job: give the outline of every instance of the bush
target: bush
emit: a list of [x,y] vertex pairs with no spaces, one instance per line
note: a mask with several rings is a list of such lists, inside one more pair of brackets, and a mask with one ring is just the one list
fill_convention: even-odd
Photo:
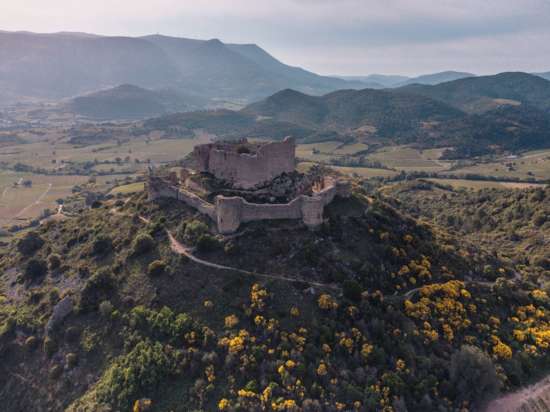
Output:
[[154,277],[159,276],[163,274],[166,268],[166,264],[161,260],[156,260],[152,262],[151,262],[148,267],[148,273],[149,275]]
[[141,233],[137,235],[133,242],[132,250],[134,255],[137,256],[142,255],[149,252],[153,249],[155,244],[153,239],[150,235]]
[[460,350],[456,352],[451,356],[450,369],[450,382],[451,386],[455,391],[457,399],[463,401],[468,401],[474,405],[478,405],[497,394],[500,387],[500,382],[493,362],[489,356],[476,347],[467,345],[463,345]]
[[61,257],[57,254],[50,254],[48,257],[47,262],[48,260],[48,266],[50,270],[54,270],[58,269],[61,265]]
[[22,238],[17,242],[17,248],[20,253],[26,256],[30,256],[42,247],[44,243],[44,240],[34,232],[30,232]]
[[106,301],[101,302],[99,306],[99,310],[102,315],[103,316],[108,319],[110,319],[114,310],[114,307],[110,301],[106,300]]
[[115,280],[110,271],[102,270],[97,272],[88,279],[81,292],[80,305],[82,309],[94,309],[97,305],[99,301],[107,299],[115,286]]
[[220,246],[219,241],[213,236],[209,234],[202,234],[198,239],[196,243],[196,246],[199,251],[204,252],[212,251],[216,249]]
[[343,282],[343,293],[346,298],[351,300],[353,301],[357,301],[361,300],[361,296],[362,290],[361,286],[355,281],[353,280],[347,280]]
[[78,362],[78,358],[77,354],[73,353],[68,353],[66,356],[66,366],[67,364],[68,368],[72,368],[76,366]]
[[36,349],[38,345],[38,339],[34,336],[29,336],[25,341],[25,347],[28,351],[32,351]]
[[111,251],[112,249],[112,239],[107,236],[98,236],[94,241],[92,247],[92,254],[95,255],[103,255]]
[[47,273],[47,263],[40,259],[33,259],[35,258],[29,260],[25,268],[25,273],[24,271],[25,277],[29,280],[33,280],[39,278],[43,276]]
[[192,220],[194,221],[189,222],[185,225],[184,236],[183,235],[184,241],[192,245],[196,245],[200,237],[208,232],[208,226],[203,222],[196,220]]
[[49,357],[51,357],[57,350],[57,345],[56,343],[51,337],[47,336],[44,340],[43,345],[43,349],[45,354]]

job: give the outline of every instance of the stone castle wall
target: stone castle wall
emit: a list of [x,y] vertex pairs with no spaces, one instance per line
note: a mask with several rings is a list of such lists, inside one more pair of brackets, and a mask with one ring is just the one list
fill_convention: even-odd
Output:
[[235,148],[225,147],[216,143],[196,146],[194,150],[194,156],[198,170],[211,173],[218,178],[231,183],[236,187],[247,189],[269,181],[285,172],[290,173],[294,171],[296,166],[295,155],[295,142],[293,138],[287,137],[281,142],[272,142],[259,146],[256,153],[238,153]]
[[336,181],[330,177],[325,179],[324,189],[310,196],[302,195],[285,204],[258,204],[250,203],[241,197],[231,197],[217,196],[215,205],[204,200],[187,190],[174,186],[168,181],[158,178],[150,177],[146,187],[150,200],[162,197],[176,198],[209,217],[215,222],[220,233],[227,234],[236,232],[242,223],[265,220],[300,219],[310,228],[315,228],[322,224],[324,207],[331,202],[335,196],[350,197],[350,186],[348,181]]

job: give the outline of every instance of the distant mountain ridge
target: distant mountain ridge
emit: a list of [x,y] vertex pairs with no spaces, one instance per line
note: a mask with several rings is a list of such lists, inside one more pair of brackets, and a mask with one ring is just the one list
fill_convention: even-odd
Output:
[[0,86],[6,96],[54,99],[66,98],[124,84],[132,84],[143,88],[158,89],[174,88],[187,94],[212,99],[218,98],[251,101],[268,96],[282,89],[290,87],[312,94],[322,94],[342,88],[356,88],[365,87],[362,83],[317,75],[302,69],[285,65],[256,45],[225,44],[218,40],[198,40],[155,35],[139,37],[119,37],[67,32],[44,34],[25,32],[0,32]]
[[506,72],[491,76],[481,76],[461,79],[432,86],[414,84],[397,90],[423,95],[446,103],[470,113],[482,112],[504,104],[527,104],[544,111],[550,113],[550,82],[542,77],[521,72]]
[[179,114],[153,119],[147,122],[147,127],[164,129],[177,128],[192,130],[199,128],[223,138],[258,137],[281,138],[290,133],[302,142],[331,140],[350,141],[362,141],[370,144],[415,144],[421,147],[454,147],[447,157],[467,157],[489,153],[498,148],[515,151],[550,147],[550,113],[546,108],[550,98],[550,82],[536,76],[523,73],[503,73],[498,75],[466,78],[431,86],[417,84],[393,89],[340,90],[321,96],[311,96],[295,90],[286,89],[258,102],[249,105],[240,111],[205,112]]

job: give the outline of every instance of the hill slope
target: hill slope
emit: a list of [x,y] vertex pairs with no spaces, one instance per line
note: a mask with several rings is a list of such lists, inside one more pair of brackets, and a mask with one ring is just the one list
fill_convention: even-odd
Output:
[[[284,222],[252,224],[240,236],[230,239],[212,238],[206,222],[192,210],[174,201],[147,202],[143,195],[89,209],[71,218],[51,222],[6,248],[1,258],[0,343],[0,400],[6,410],[132,411],[148,405],[151,412],[170,410],[261,410],[266,403],[274,410],[378,410],[385,405],[413,412],[462,408],[466,401],[474,411],[500,388],[516,387],[546,368],[547,349],[530,347],[537,337],[545,336],[549,307],[542,290],[532,290],[532,283],[512,283],[513,268],[436,226],[421,225],[380,200],[370,199],[358,187],[350,200],[337,199],[326,211],[327,224],[317,233]],[[186,243],[201,245],[196,252],[201,259],[257,273],[253,275],[212,268],[178,255],[170,248],[165,227]],[[516,317],[528,319],[523,325]]]
[[527,104],[538,108],[550,114],[550,81],[537,76],[519,72],[511,72],[498,74],[493,76],[482,76],[462,79],[431,86],[410,85],[399,90],[423,95],[446,103],[465,111],[472,113],[477,113],[489,110],[499,105],[512,104]]
[[104,90],[75,98],[68,103],[68,109],[86,117],[97,119],[136,119],[157,116],[168,113],[188,111],[199,108],[200,99],[186,96],[174,91],[166,90],[154,91],[127,84],[110,89]]
[[447,71],[442,72],[423,75],[416,77],[407,79],[406,81],[396,84],[396,86],[404,86],[412,84],[432,85],[436,85],[442,83],[456,80],[464,78],[475,77],[475,74],[465,72]]
[[76,33],[39,34],[26,32],[0,32],[0,85],[7,95],[17,97],[62,98],[128,83],[147,88],[177,88],[189,93],[195,93],[207,98],[220,97],[238,99],[256,99],[267,96],[283,88],[292,87],[312,93],[325,93],[339,88],[360,86],[359,82],[349,82],[339,79],[320,76],[304,70],[284,65],[255,45],[227,45],[216,39],[205,41],[155,35],[136,38],[87,35]]

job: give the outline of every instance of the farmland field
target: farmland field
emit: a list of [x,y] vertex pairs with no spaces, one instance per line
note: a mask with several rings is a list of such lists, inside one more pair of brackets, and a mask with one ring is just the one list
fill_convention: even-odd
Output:
[[451,173],[457,175],[468,174],[468,173],[506,178],[511,177],[525,179],[529,178],[544,179],[550,179],[550,150],[542,150],[538,151],[527,152],[516,158],[505,158],[495,161],[484,163],[479,163],[474,165],[458,168]]
[[450,162],[438,160],[444,150],[443,148],[436,149],[420,150],[405,146],[392,146],[385,147],[368,156],[369,160],[379,162],[385,166],[399,170],[410,171],[415,171],[438,172],[446,170],[451,166]]

